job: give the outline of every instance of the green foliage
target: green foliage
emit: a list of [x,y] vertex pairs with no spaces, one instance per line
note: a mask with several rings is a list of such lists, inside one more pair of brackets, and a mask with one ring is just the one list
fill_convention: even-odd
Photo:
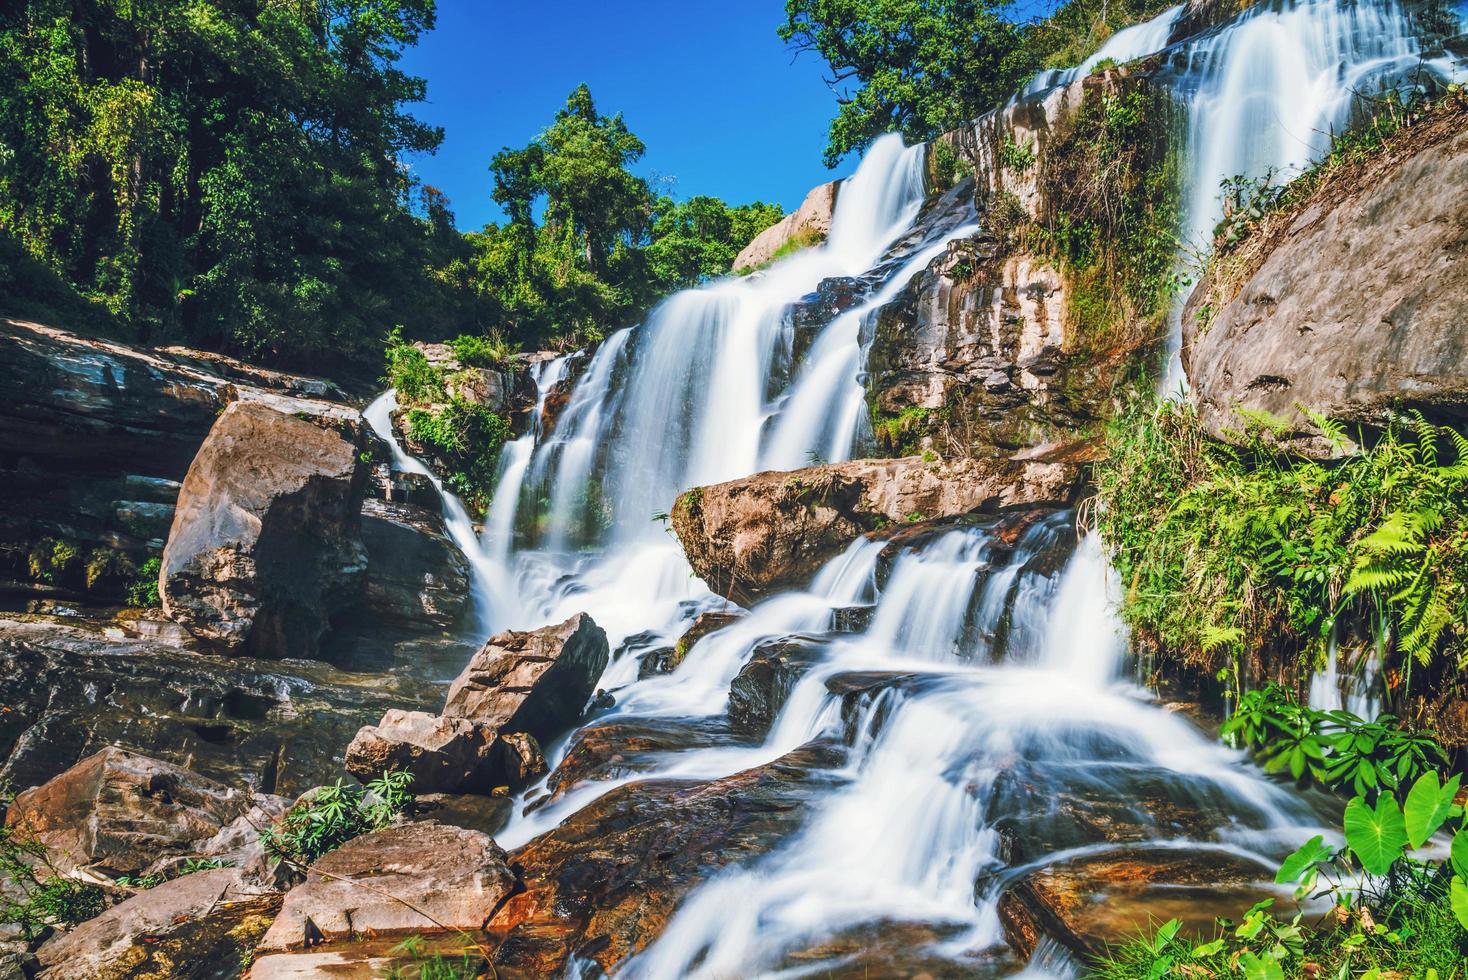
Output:
[[1037,155],[1033,141],[1026,141],[1022,144],[1017,142],[1012,135],[1006,135],[1000,147],[999,154],[1000,165],[1021,174],[1028,172],[1036,161]]
[[1220,729],[1220,734],[1238,746],[1252,750],[1267,772],[1287,771],[1295,780],[1311,779],[1331,789],[1348,790],[1372,800],[1380,793],[1392,794],[1414,784],[1425,773],[1446,763],[1440,746],[1428,736],[1403,728],[1395,716],[1381,715],[1369,722],[1347,711],[1322,711],[1299,704],[1278,684],[1243,693],[1236,708]]
[[108,0],[80,7],[55,0],[26,0],[0,15],[0,235],[84,297],[150,339],[177,338],[250,356],[328,361],[374,349],[389,323],[422,312],[426,284],[420,272],[431,252],[424,222],[409,209],[417,191],[397,155],[434,150],[442,134],[403,111],[406,104],[423,99],[424,84],[400,69],[401,54],[435,21],[433,0],[333,1],[315,4],[263,4],[224,0]]
[[401,400],[409,405],[442,401],[446,396],[442,376],[429,362],[422,350],[403,339],[401,327],[390,331],[386,352],[387,368],[384,380],[389,387],[396,389]]
[[[17,926],[27,940],[35,939],[51,926],[76,924],[95,917],[106,908],[104,892],[95,886],[63,874],[50,861],[45,847],[29,824],[20,821],[0,826],[0,923]],[[0,801],[7,810],[14,798],[7,792]]]
[[919,406],[907,406],[893,416],[882,412],[874,405],[872,409],[871,425],[879,446],[886,453],[896,456],[912,455],[918,451],[918,442],[925,432],[931,412],[927,409]]
[[[1248,417],[1233,446],[1206,439],[1193,410],[1185,404],[1144,397],[1118,416],[1108,430],[1109,459],[1097,468],[1099,529],[1127,586],[1123,614],[1145,641],[1212,667],[1268,642],[1293,644],[1312,657],[1319,656],[1342,617],[1378,636],[1386,658],[1401,653],[1422,663],[1440,655],[1455,668],[1464,660],[1463,623],[1468,622],[1468,521],[1462,504],[1468,491],[1468,466],[1459,460],[1468,443],[1460,434],[1414,415],[1391,427],[1371,446],[1325,464],[1281,455],[1275,437],[1291,426],[1266,418]],[[1349,448],[1336,426],[1315,418],[1313,428],[1341,454]]]
[[966,167],[966,163],[953,144],[945,140],[936,140],[930,144],[928,163],[931,189],[939,193],[947,191],[954,186],[963,178]]
[[714,197],[698,196],[681,203],[661,198],[646,254],[655,288],[660,293],[694,286],[701,282],[729,273],[738,254],[756,235],[782,218],[783,210],[778,206],[760,202],[737,207],[731,206]]
[[926,140],[973,118],[1007,97],[1033,69],[1033,58],[1024,48],[1024,30],[1008,16],[1009,4],[992,0],[961,0],[939,3],[928,0],[786,0],[786,22],[777,33],[797,52],[815,52],[830,66],[827,81],[842,103],[831,125],[824,161],[834,167],[847,153],[862,149],[883,132],[899,131],[910,141]]
[[261,829],[261,841],[267,855],[282,861],[304,866],[358,836],[384,828],[412,802],[408,788],[412,781],[411,772],[389,771],[363,788],[337,780],[335,784],[317,788],[309,796],[298,802],[274,825]]
[[149,558],[137,567],[134,577],[128,586],[126,597],[127,605],[136,608],[155,608],[162,604],[159,592],[159,579],[161,567],[161,559],[157,555]]
[[[501,368],[509,366],[514,356],[518,351],[518,345],[511,343],[497,330],[484,335],[461,335],[446,342],[456,358],[464,366],[487,368]],[[392,357],[391,352],[389,356],[390,364]]]
[[1180,222],[1180,177],[1173,107],[1164,92],[1102,88],[1089,92],[1078,109],[1060,125],[1039,169],[1042,210],[1028,236],[1032,247],[1056,261],[1068,278],[1072,296],[1069,328],[1080,341],[1110,339],[1119,325],[1129,322],[1149,335],[1155,333],[1172,298],[1181,285],[1176,263]]
[[485,406],[471,403],[458,397],[451,397],[447,404],[434,409],[411,408],[407,415],[409,437],[427,447],[444,462],[447,470],[445,484],[472,508],[481,512],[487,507],[493,489],[500,451],[512,434],[506,420]]
[[36,581],[56,585],[64,584],[81,566],[81,556],[75,544],[64,540],[47,537],[38,541],[33,547],[28,557],[28,567],[31,578]]
[[1024,24],[1015,18],[1021,9],[1001,0],[786,0],[786,22],[777,33],[797,53],[814,52],[828,64],[827,82],[841,104],[830,126],[824,160],[830,167],[885,132],[900,131],[910,142],[928,139],[957,127],[1005,101],[1023,81],[1041,67],[1065,67],[1079,63],[1118,29],[1158,14],[1169,5],[1165,0],[1071,0],[1044,18]]

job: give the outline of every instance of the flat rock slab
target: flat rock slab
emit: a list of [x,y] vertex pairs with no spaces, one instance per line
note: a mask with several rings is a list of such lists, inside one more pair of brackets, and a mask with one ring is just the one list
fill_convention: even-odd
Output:
[[174,878],[116,905],[103,914],[47,941],[37,952],[46,980],[121,980],[138,977],[217,978],[236,977],[255,942],[265,932],[281,903],[280,893],[253,888],[241,881],[239,869],[223,868]]
[[511,857],[524,878],[525,889],[511,897],[492,919],[488,931],[496,947],[492,963],[501,976],[560,976],[572,956],[591,959],[608,974],[655,939],[687,892],[725,866],[764,854],[801,826],[813,799],[830,790],[836,779],[830,772],[844,761],[844,751],[839,747],[812,743],[772,763],[714,781],[656,780],[619,787],[570,817],[557,828],[529,842]]
[[308,870],[306,882],[288,892],[282,911],[259,945],[261,952],[295,951],[360,936],[379,937],[481,930],[517,883],[504,853],[488,835],[457,827],[421,822],[391,828],[359,837],[317,860]]
[[1273,872],[1260,864],[1218,849],[1120,849],[1041,868],[1025,875],[1000,897],[998,913],[1008,941],[1022,957],[1028,958],[1046,936],[1084,958],[1101,956],[1109,945],[1132,938],[1157,924],[1177,918],[1195,938],[1212,938],[1213,923],[1220,910],[1244,910],[1263,898],[1282,898],[1281,892],[1269,883]]

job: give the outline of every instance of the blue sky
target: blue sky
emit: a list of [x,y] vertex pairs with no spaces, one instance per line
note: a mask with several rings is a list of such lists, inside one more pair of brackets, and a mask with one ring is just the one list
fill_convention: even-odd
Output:
[[445,143],[434,156],[414,156],[408,161],[422,180],[449,195],[460,229],[473,230],[502,216],[490,196],[489,158],[503,146],[521,147],[549,123],[576,84],[587,82],[602,113],[622,111],[630,127],[649,147],[638,172],[676,177],[675,197],[712,193],[734,204],[766,199],[793,210],[810,187],[834,176],[820,162],[827,124],[836,109],[834,97],[821,79],[823,63],[808,53],[794,60],[774,32],[784,19],[783,0],[542,0],[533,3],[498,0],[439,0],[437,28],[405,56],[405,69],[428,80],[428,101],[413,110],[422,119],[446,129]]

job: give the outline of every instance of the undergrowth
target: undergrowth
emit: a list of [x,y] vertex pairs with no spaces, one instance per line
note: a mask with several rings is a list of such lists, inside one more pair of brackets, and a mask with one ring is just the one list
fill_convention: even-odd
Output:
[[[512,435],[508,421],[489,407],[465,398],[438,367],[433,365],[421,349],[403,340],[400,331],[392,332],[386,353],[387,371],[385,382],[397,391],[400,404],[406,409],[407,436],[437,457],[448,488],[462,499],[473,512],[484,513],[492,496],[500,451]],[[500,337],[463,336],[448,342],[461,364],[473,367],[499,367],[505,365],[516,351]]]
[[[1107,85],[1090,90],[1075,113],[1059,125],[1038,167],[1042,209],[1025,237],[1031,249],[1055,261],[1065,277],[1068,299],[1067,341],[1088,348],[1110,346],[1119,341],[1143,341],[1157,336],[1170,301],[1182,284],[1177,269],[1180,181],[1175,111],[1166,94],[1141,87],[1126,90]],[[1034,166],[1027,152],[1017,146],[1008,154],[1010,166]],[[1124,326],[1136,335],[1128,337],[1119,335]]]
[[1096,527],[1112,551],[1125,591],[1122,613],[1144,643],[1232,676],[1236,689],[1241,658],[1267,644],[1299,650],[1314,665],[1344,620],[1375,638],[1386,662],[1400,661],[1396,682],[1410,687],[1412,667],[1440,661],[1454,672],[1464,666],[1468,597],[1468,437],[1415,415],[1403,416],[1367,448],[1354,448],[1336,424],[1313,416],[1318,432],[1342,457],[1323,463],[1282,454],[1274,445],[1285,424],[1262,413],[1248,416],[1233,445],[1208,439],[1189,405],[1146,396],[1119,414],[1107,428],[1108,459],[1097,467]]
[[320,787],[290,808],[277,824],[261,829],[261,842],[267,855],[298,866],[306,866],[355,837],[384,828],[413,801],[409,788],[412,781],[412,774],[404,771],[389,771],[363,788],[338,779],[334,785]]

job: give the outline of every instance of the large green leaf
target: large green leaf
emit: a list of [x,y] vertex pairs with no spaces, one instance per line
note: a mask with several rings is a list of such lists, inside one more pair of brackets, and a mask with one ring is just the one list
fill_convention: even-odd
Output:
[[1438,774],[1429,770],[1421,776],[1411,788],[1403,808],[1404,823],[1412,848],[1421,847],[1443,824],[1452,812],[1454,802],[1462,777],[1456,775],[1445,785],[1440,785]]
[[1468,929],[1468,883],[1461,877],[1455,875],[1450,884],[1450,903],[1455,916],[1463,928]]
[[1468,881],[1468,829],[1460,829],[1454,837],[1451,848],[1450,861],[1453,871],[1460,877]]
[[1389,795],[1381,794],[1374,810],[1360,797],[1353,798],[1346,807],[1343,823],[1348,846],[1368,872],[1375,875],[1383,875],[1400,856],[1409,839],[1401,809]]
[[1277,961],[1269,957],[1262,957],[1250,952],[1243,952],[1238,961],[1243,967],[1246,980],[1284,980],[1283,970]]
[[1308,870],[1316,865],[1330,860],[1334,850],[1324,843],[1323,836],[1317,835],[1293,853],[1283,863],[1276,874],[1276,883],[1280,884],[1297,882]]

